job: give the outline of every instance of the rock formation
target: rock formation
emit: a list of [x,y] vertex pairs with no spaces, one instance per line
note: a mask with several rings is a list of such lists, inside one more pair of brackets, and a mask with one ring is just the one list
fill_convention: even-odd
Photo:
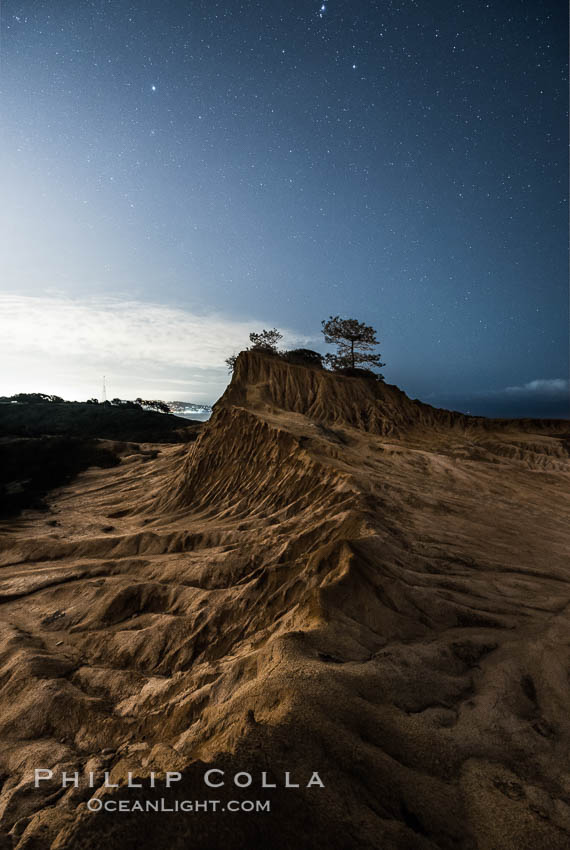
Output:
[[[341,376],[249,351],[239,356],[232,381],[197,440],[189,446],[160,446],[156,458],[128,454],[117,468],[91,470],[51,496],[49,515],[29,512],[0,526],[0,846],[19,850],[128,848],[392,850],[562,850],[570,845],[570,701],[569,426],[561,421],[489,420],[432,408],[381,382]],[[91,798],[107,802],[220,800],[218,811],[159,813],[88,811]],[[270,801],[270,812],[229,812],[230,800]],[[171,789],[150,788],[152,773],[163,783],[165,771],[181,774]],[[222,787],[204,786],[204,773],[223,770]],[[78,786],[62,787],[61,772],[78,773]],[[36,768],[52,770],[52,777],[34,788]],[[250,774],[252,785],[236,787],[234,774]]]

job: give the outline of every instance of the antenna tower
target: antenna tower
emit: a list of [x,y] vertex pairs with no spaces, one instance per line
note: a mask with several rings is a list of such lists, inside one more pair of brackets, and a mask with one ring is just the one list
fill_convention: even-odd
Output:
[[106,402],[107,401],[106,382],[105,376],[103,376],[102,381],[102,396],[101,400],[102,402]]

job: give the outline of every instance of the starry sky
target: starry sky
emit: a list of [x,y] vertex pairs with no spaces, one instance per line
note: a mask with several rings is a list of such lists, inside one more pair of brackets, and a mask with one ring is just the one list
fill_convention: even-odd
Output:
[[319,324],[331,314],[355,317],[377,328],[386,380],[432,404],[488,415],[565,416],[568,408],[567,125],[567,13],[561,0],[473,0],[424,3],[414,0],[289,0],[285,3],[250,0],[4,0],[0,12],[2,233],[0,346],[3,365],[0,392],[43,391],[81,399],[98,394],[103,373],[111,394],[213,402],[228,381],[224,358],[248,344],[248,331],[277,326],[288,343],[326,350]]

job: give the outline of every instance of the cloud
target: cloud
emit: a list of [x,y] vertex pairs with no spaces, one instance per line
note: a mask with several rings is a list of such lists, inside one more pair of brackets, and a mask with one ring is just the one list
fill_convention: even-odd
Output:
[[569,380],[558,378],[551,378],[549,379],[536,379],[524,384],[521,386],[512,386],[506,387],[505,392],[510,394],[523,395],[537,395],[554,396],[567,395],[569,391]]
[[[98,395],[102,374],[107,376],[110,394],[125,397],[148,394],[169,399],[213,400],[222,392],[227,382],[226,356],[247,347],[249,331],[272,326],[262,320],[238,321],[219,314],[201,315],[190,310],[139,301],[114,298],[79,300],[56,296],[0,295],[0,356],[5,366],[0,394],[22,391],[55,392],[69,398]],[[306,344],[307,338],[281,328],[284,335],[283,343],[288,346]]]
[[570,404],[569,381],[561,378],[551,378],[547,379],[535,379],[518,386],[512,386],[483,391],[441,392],[422,396],[422,400],[438,407],[448,408],[475,415],[502,418],[524,418],[567,419],[570,414]]

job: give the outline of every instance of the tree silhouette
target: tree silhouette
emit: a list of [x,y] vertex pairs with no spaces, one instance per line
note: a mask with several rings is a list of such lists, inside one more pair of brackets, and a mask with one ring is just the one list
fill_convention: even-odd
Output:
[[135,399],[136,403],[144,408],[149,408],[152,410],[163,413],[170,413],[170,408],[168,404],[162,401],[158,400],[145,400],[139,397],[140,398]]
[[268,330],[264,329],[259,333],[250,332],[249,337],[251,344],[251,350],[256,350],[271,351],[277,354],[277,343],[283,338],[281,333],[275,328]]
[[[249,335],[251,346],[244,350],[248,351],[253,350],[262,351],[266,353],[278,354],[277,344],[283,338],[281,333],[275,328],[270,330],[264,329],[259,333],[251,332]],[[238,355],[232,354],[224,360],[230,373],[233,372]]]
[[55,395],[40,393],[19,393],[9,397],[3,397],[2,400],[7,401],[12,401],[20,403],[64,403],[64,398]]
[[327,354],[325,358],[328,365],[333,369],[354,368],[366,366],[379,368],[386,364],[381,362],[380,355],[371,350],[379,344],[376,338],[376,330],[355,319],[343,319],[338,316],[330,316],[327,321],[322,320],[322,330],[326,343],[337,345],[337,354]]

